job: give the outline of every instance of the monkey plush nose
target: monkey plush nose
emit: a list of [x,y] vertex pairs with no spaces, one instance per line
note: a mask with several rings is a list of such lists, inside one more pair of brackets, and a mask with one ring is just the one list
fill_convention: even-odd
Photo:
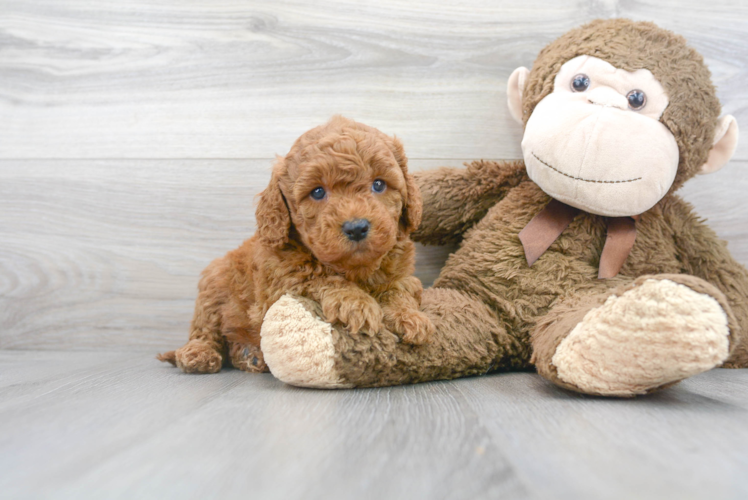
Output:
[[613,89],[608,87],[601,86],[593,89],[589,92],[587,97],[589,102],[593,104],[618,108],[624,110],[628,109],[628,102],[625,96],[624,96]]
[[366,238],[370,227],[370,222],[365,219],[357,219],[355,220],[343,222],[342,230],[349,240],[358,242]]

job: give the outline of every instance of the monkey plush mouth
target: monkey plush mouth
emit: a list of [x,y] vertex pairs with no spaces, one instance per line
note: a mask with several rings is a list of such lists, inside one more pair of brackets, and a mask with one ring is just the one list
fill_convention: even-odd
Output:
[[542,164],[557,173],[572,179],[584,182],[595,183],[612,184],[634,182],[642,179],[642,177],[635,178],[623,180],[603,180],[587,179],[579,177],[575,177],[559,170],[548,163],[539,158],[533,151],[532,156]]

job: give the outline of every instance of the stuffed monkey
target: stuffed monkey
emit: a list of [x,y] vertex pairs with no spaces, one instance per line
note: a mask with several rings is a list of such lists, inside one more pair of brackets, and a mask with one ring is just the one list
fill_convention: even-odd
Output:
[[421,307],[437,328],[431,344],[410,346],[388,331],[349,333],[340,325],[327,323],[317,303],[300,297],[284,296],[266,313],[262,329],[262,351],[273,375],[290,384],[314,387],[357,387],[401,384],[534,367],[541,376],[566,389],[596,395],[631,396],[656,390],[715,367],[745,367],[748,363],[748,273],[675,191],[695,175],[715,172],[729,161],[737,146],[738,128],[733,116],[720,117],[720,106],[703,59],[683,38],[649,23],[619,19],[595,21],[567,33],[543,49],[531,69],[519,68],[509,77],[508,94],[510,114],[525,126],[522,146],[524,161],[477,161],[462,169],[447,168],[419,173],[417,181],[424,199],[423,223],[413,237],[427,244],[461,243],[431,288],[424,291]]

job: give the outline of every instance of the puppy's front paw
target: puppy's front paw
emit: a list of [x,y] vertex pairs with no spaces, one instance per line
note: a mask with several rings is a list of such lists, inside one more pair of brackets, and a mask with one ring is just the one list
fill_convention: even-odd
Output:
[[423,344],[430,341],[435,332],[435,327],[428,317],[422,312],[418,310],[409,308],[399,310],[388,308],[385,311],[384,320],[385,326],[392,331],[400,336],[405,343],[416,344]]
[[356,333],[365,327],[372,333],[377,332],[382,328],[382,322],[383,312],[381,308],[374,298],[363,293],[357,294],[351,294],[343,293],[337,294],[322,301],[323,312],[329,322],[332,323],[338,321],[348,326],[351,333]]

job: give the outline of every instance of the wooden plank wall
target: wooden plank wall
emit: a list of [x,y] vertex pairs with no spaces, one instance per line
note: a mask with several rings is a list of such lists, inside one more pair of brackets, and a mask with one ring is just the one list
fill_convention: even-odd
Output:
[[[450,1],[176,1],[2,0],[0,4],[0,349],[152,350],[175,346],[185,339],[199,271],[212,259],[235,246],[254,231],[253,196],[266,185],[273,156],[285,153],[297,135],[338,112],[402,137],[414,169],[460,164],[474,158],[520,158],[521,129],[510,119],[505,103],[505,81],[515,66],[530,66],[538,50],[561,33],[595,17],[624,17],[652,21],[683,34],[703,54],[712,71],[724,109],[748,128],[748,3],[740,1],[592,1],[556,2],[551,0],[454,2]],[[748,265],[748,177],[748,141],[742,141],[734,160],[722,172],[692,181],[682,192],[711,222],[741,262]],[[450,249],[429,249],[419,253],[418,274],[428,284]]]

